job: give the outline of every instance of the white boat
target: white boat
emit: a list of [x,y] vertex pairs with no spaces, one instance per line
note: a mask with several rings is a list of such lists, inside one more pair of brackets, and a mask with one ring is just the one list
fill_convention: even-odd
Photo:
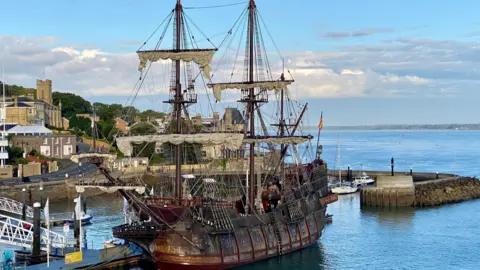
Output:
[[340,195],[347,194],[349,194],[354,193],[358,191],[358,188],[356,186],[352,187],[353,186],[347,186],[343,185],[332,189],[332,192]]
[[118,246],[126,244],[125,243],[125,241],[121,239],[110,239],[112,240],[107,240],[103,242],[104,249],[111,248]]
[[373,185],[375,182],[375,180],[369,176],[364,172],[363,171],[361,175],[354,178],[352,182],[352,185],[355,187],[361,187],[369,185]]
[[332,192],[340,195],[345,194],[349,194],[354,193],[358,191],[358,189],[356,186],[352,186],[345,183],[343,183],[341,175],[340,160],[340,139],[338,135],[337,142],[337,160],[338,174],[338,178],[340,181],[340,186],[332,188],[331,190]]

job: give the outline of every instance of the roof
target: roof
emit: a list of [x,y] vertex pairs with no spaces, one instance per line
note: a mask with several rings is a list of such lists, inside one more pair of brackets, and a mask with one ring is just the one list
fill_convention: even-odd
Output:
[[[34,102],[34,100],[26,96],[18,96],[17,99],[18,102]],[[5,98],[6,102],[12,102],[14,101],[14,97],[7,97]]]
[[[5,124],[5,129],[7,131],[18,125],[19,124]],[[4,125],[0,125],[0,131],[3,131],[4,127],[3,127]]]
[[[244,124],[246,123],[241,112],[236,108],[228,108],[225,110],[229,109],[231,110],[232,118],[232,123],[230,124]],[[225,120],[225,115],[224,113],[223,120]]]
[[118,117],[117,117],[113,120],[117,121],[121,121],[124,122],[128,124],[128,122],[127,121],[122,119]]
[[43,126],[23,126],[17,125],[9,130],[9,134],[52,134],[53,132],[49,129]]
[[27,104],[23,102],[18,102],[16,105],[14,104],[7,105],[7,107],[32,107],[32,106]]

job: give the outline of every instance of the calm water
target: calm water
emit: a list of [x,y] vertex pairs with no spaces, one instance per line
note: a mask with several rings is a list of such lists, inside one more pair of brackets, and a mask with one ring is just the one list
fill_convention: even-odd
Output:
[[[416,210],[360,209],[358,194],[339,197],[339,201],[329,205],[327,212],[334,215],[332,224],[326,226],[322,237],[315,246],[287,255],[280,259],[272,259],[241,268],[245,270],[316,269],[480,269],[480,235],[478,227],[480,220],[480,200],[427,209]],[[408,171],[411,167],[416,171],[456,172],[461,175],[480,175],[480,153],[476,150],[480,145],[480,132],[474,131],[324,131],[321,135],[321,141],[324,146],[323,158],[329,162],[330,169],[335,167],[337,136],[340,135],[341,155],[341,167],[345,169],[348,164],[354,169],[359,169],[362,163],[365,170],[389,170],[391,156],[395,158],[397,170]],[[122,204],[121,199],[111,196],[98,196],[88,200],[89,214],[94,216],[93,224],[86,227],[89,247],[101,248],[103,240],[111,238],[111,227],[122,223],[123,219],[120,215]],[[52,212],[72,212],[73,202],[52,203]],[[60,233],[63,228],[56,228]],[[299,152],[303,155],[302,148]]]

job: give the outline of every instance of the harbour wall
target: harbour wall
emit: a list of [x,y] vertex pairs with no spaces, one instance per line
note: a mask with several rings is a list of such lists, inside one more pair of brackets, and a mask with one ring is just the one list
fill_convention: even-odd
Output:
[[[361,174],[361,172],[365,172],[369,176],[376,180],[380,176],[387,176],[391,175],[391,171],[370,171],[350,170],[350,172],[347,170],[341,170],[341,174],[342,180],[348,180],[352,179],[356,176]],[[418,172],[412,171],[413,182],[419,182],[437,179],[437,173],[425,172]],[[443,179],[452,178],[456,175],[452,174],[442,173],[438,173],[438,179]],[[338,178],[338,170],[329,170],[328,173],[329,176]],[[395,176],[406,175],[410,175],[410,172],[399,172],[395,171]]]
[[[16,200],[21,202],[24,196],[26,202],[31,206],[35,201],[39,201],[42,193],[45,201],[48,196],[50,201],[72,200],[79,195],[78,194],[75,188],[75,184],[78,179],[70,179],[56,181],[29,183],[10,185],[0,185],[0,196]],[[96,196],[105,193],[99,189],[87,189],[84,194],[86,196]],[[95,179],[93,178],[89,178],[84,182],[89,182]],[[42,186],[43,191],[39,190]],[[25,187],[25,191],[21,191],[24,189]]]
[[455,179],[448,179],[433,181],[429,181],[415,184],[415,197],[414,206],[419,207],[433,206],[463,201],[480,198],[480,180],[468,177],[462,177]]
[[[377,187],[367,187],[361,190],[360,195],[360,201],[362,206],[390,207],[390,208],[403,207],[422,207],[439,205],[480,198],[480,180],[468,177],[461,177],[448,174],[439,174],[438,179],[436,173],[419,173],[417,178],[413,175],[397,173],[393,177],[390,172],[380,172],[376,177]],[[367,175],[375,175],[368,172]]]

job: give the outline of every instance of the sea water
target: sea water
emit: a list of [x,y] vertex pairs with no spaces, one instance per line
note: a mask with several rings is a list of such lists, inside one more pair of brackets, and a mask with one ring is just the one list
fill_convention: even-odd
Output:
[[[480,200],[422,209],[388,209],[378,208],[360,209],[359,194],[340,196],[338,201],[328,206],[327,212],[333,215],[333,223],[326,225],[322,237],[314,246],[286,255],[279,259],[271,259],[240,268],[245,270],[320,269],[480,269]],[[338,165],[344,170],[349,164],[352,169],[377,170],[390,170],[390,159],[394,158],[396,171],[430,172],[451,173],[466,176],[480,176],[480,131],[322,131],[320,141],[324,147],[322,156],[328,163],[330,169],[335,169],[337,156],[337,138],[340,137],[340,161]],[[122,208],[122,198],[110,195],[105,195],[88,198],[88,213],[94,217],[91,225],[85,226],[88,248],[101,249],[103,241],[112,238],[111,227],[123,223]],[[74,202],[51,202],[51,212],[64,216],[73,211]],[[299,147],[298,154],[305,159],[314,156],[304,147]],[[63,233],[63,227],[57,227],[53,230]],[[316,138],[308,149],[315,149]]]

